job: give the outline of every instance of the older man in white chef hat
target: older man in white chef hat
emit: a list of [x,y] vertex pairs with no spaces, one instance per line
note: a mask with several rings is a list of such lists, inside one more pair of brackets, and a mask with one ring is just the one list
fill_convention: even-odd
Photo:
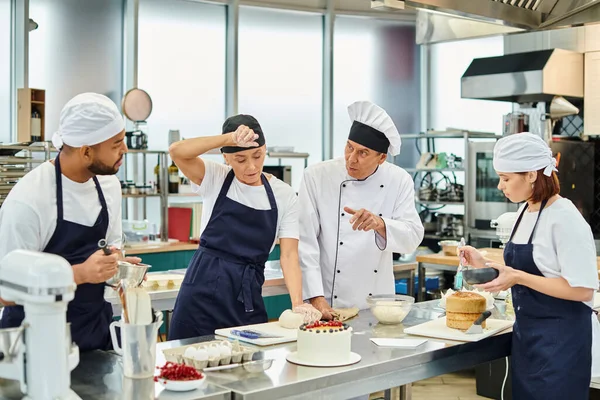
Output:
[[499,276],[492,281],[477,287],[492,292],[511,289],[516,318],[513,331],[511,367],[513,395],[515,399],[544,399],[588,398],[591,372],[595,375],[599,372],[598,335],[600,328],[597,317],[592,311],[594,293],[598,288],[596,250],[591,228],[573,203],[559,195],[559,182],[556,172],[556,162],[549,147],[539,136],[529,133],[519,133],[501,139],[495,144],[493,166],[500,178],[498,187],[511,202],[523,204],[509,240],[504,249],[504,266],[485,259],[474,247],[461,248],[463,263],[477,267],[491,266],[499,271]]
[[[57,157],[40,165],[25,175],[13,188],[0,209],[0,259],[13,250],[22,249],[47,252],[61,256],[71,263],[77,288],[74,300],[68,304],[67,321],[71,323],[71,336],[82,351],[109,348],[109,327],[112,317],[112,308],[104,299],[104,282],[116,273],[122,236],[121,217],[121,184],[115,175],[128,148],[124,142],[124,120],[115,104],[105,96],[93,93],[84,93],[75,97],[66,104],[61,112],[58,131],[51,139],[60,152]],[[20,326],[24,316],[22,307],[6,303],[0,322],[1,329]],[[112,248],[112,254],[104,255],[98,248],[99,239],[106,239]],[[131,257],[128,261],[139,262],[139,258]]]
[[415,207],[414,198],[414,183],[410,175],[400,167],[386,161],[387,154],[396,155],[400,152],[401,140],[393,121],[383,109],[368,101],[358,101],[349,106],[348,111],[352,124],[346,145],[344,157],[322,162],[306,169],[299,194],[300,210],[300,233],[299,252],[303,275],[303,296],[328,319],[334,318],[339,308],[368,308],[366,298],[370,295],[395,293],[392,253],[412,253],[422,241],[424,229]]

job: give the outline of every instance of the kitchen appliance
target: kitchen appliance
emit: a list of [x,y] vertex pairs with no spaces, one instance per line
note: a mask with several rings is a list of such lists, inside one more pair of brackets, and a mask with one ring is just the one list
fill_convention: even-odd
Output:
[[503,116],[503,135],[505,136],[517,133],[529,132],[529,116],[521,112],[513,112]]
[[461,98],[512,102],[516,103],[551,102],[555,96],[561,96],[568,100],[576,101],[582,99],[584,94],[584,54],[560,49],[545,50],[508,54],[500,56],[473,59],[461,78]]
[[515,211],[518,209],[518,205],[510,202],[497,187],[499,178],[493,167],[493,149],[496,141],[480,141],[470,140],[468,144],[469,150],[469,163],[467,175],[470,191],[467,195],[469,196],[468,203],[470,208],[468,213],[469,217],[467,222],[469,229],[486,230],[491,230],[491,220],[506,212]]
[[283,165],[274,166],[268,165],[263,165],[263,173],[271,174],[291,186],[292,178],[292,173],[291,166],[287,165],[283,166]]
[[[548,106],[547,104],[548,112],[544,116],[546,121],[544,133],[544,139],[549,142],[555,133],[555,129],[561,120],[565,117],[579,114],[579,109],[564,98],[560,96],[555,96],[552,100]],[[556,134],[560,134],[560,132],[556,132]]]
[[148,135],[144,132],[146,128],[147,122],[146,122],[152,111],[152,100],[147,92],[138,88],[132,88],[123,97],[121,106],[123,114],[131,121],[134,123],[134,131],[126,132],[127,144],[129,148],[139,150],[148,148]]
[[593,139],[584,142],[578,138],[566,139],[555,138],[549,145],[557,161],[558,176],[560,181],[560,195],[572,201],[589,224],[596,240],[600,239],[600,141]]
[[8,337],[11,342],[10,348],[3,348],[0,364],[0,377],[20,382],[20,390],[29,400],[54,399],[81,399],[70,388],[70,373],[79,364],[79,348],[71,342],[70,328],[66,321],[67,304],[73,299],[76,287],[71,266],[64,258],[52,254],[22,250],[15,250],[4,257],[0,262],[0,297],[24,306],[25,320],[19,328],[0,329],[0,335],[4,338]]

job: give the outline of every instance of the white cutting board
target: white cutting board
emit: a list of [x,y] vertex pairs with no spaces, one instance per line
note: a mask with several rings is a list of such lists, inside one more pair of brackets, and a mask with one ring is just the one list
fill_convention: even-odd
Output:
[[[297,341],[297,329],[287,329],[280,326],[278,322],[271,322],[267,323],[220,329],[215,330],[215,334],[221,336],[260,346],[266,346]],[[249,339],[230,334],[233,329],[241,330],[246,329],[253,329],[264,333],[282,336],[281,338],[271,338]]]
[[446,327],[446,318],[442,317],[425,323],[404,329],[404,332],[408,334],[458,341],[471,342],[475,342],[493,335],[506,329],[512,326],[514,322],[509,320],[489,319],[486,320],[486,327],[481,334],[467,334],[459,330]]

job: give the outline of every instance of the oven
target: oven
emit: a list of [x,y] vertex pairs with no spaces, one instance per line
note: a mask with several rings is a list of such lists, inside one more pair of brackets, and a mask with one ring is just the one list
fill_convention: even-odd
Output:
[[279,165],[275,166],[269,165],[263,165],[263,173],[271,174],[291,186],[292,177],[291,166]]
[[509,201],[497,187],[499,178],[493,167],[493,149],[496,141],[469,140],[469,150],[467,172],[468,185],[469,191],[467,194],[468,219],[467,223],[470,230],[492,230],[490,223],[504,213],[518,210],[518,204],[514,204]]

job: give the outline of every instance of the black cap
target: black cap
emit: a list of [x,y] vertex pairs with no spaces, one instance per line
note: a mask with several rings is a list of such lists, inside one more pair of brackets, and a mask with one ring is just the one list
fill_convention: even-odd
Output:
[[[236,131],[239,126],[244,125],[253,130],[258,136],[256,140],[258,147],[263,146],[265,143],[264,135],[261,127],[257,120],[251,115],[240,114],[228,118],[224,123],[222,129],[222,134],[224,134]],[[234,153],[251,149],[253,148],[251,147],[226,146],[221,148],[222,153]]]

